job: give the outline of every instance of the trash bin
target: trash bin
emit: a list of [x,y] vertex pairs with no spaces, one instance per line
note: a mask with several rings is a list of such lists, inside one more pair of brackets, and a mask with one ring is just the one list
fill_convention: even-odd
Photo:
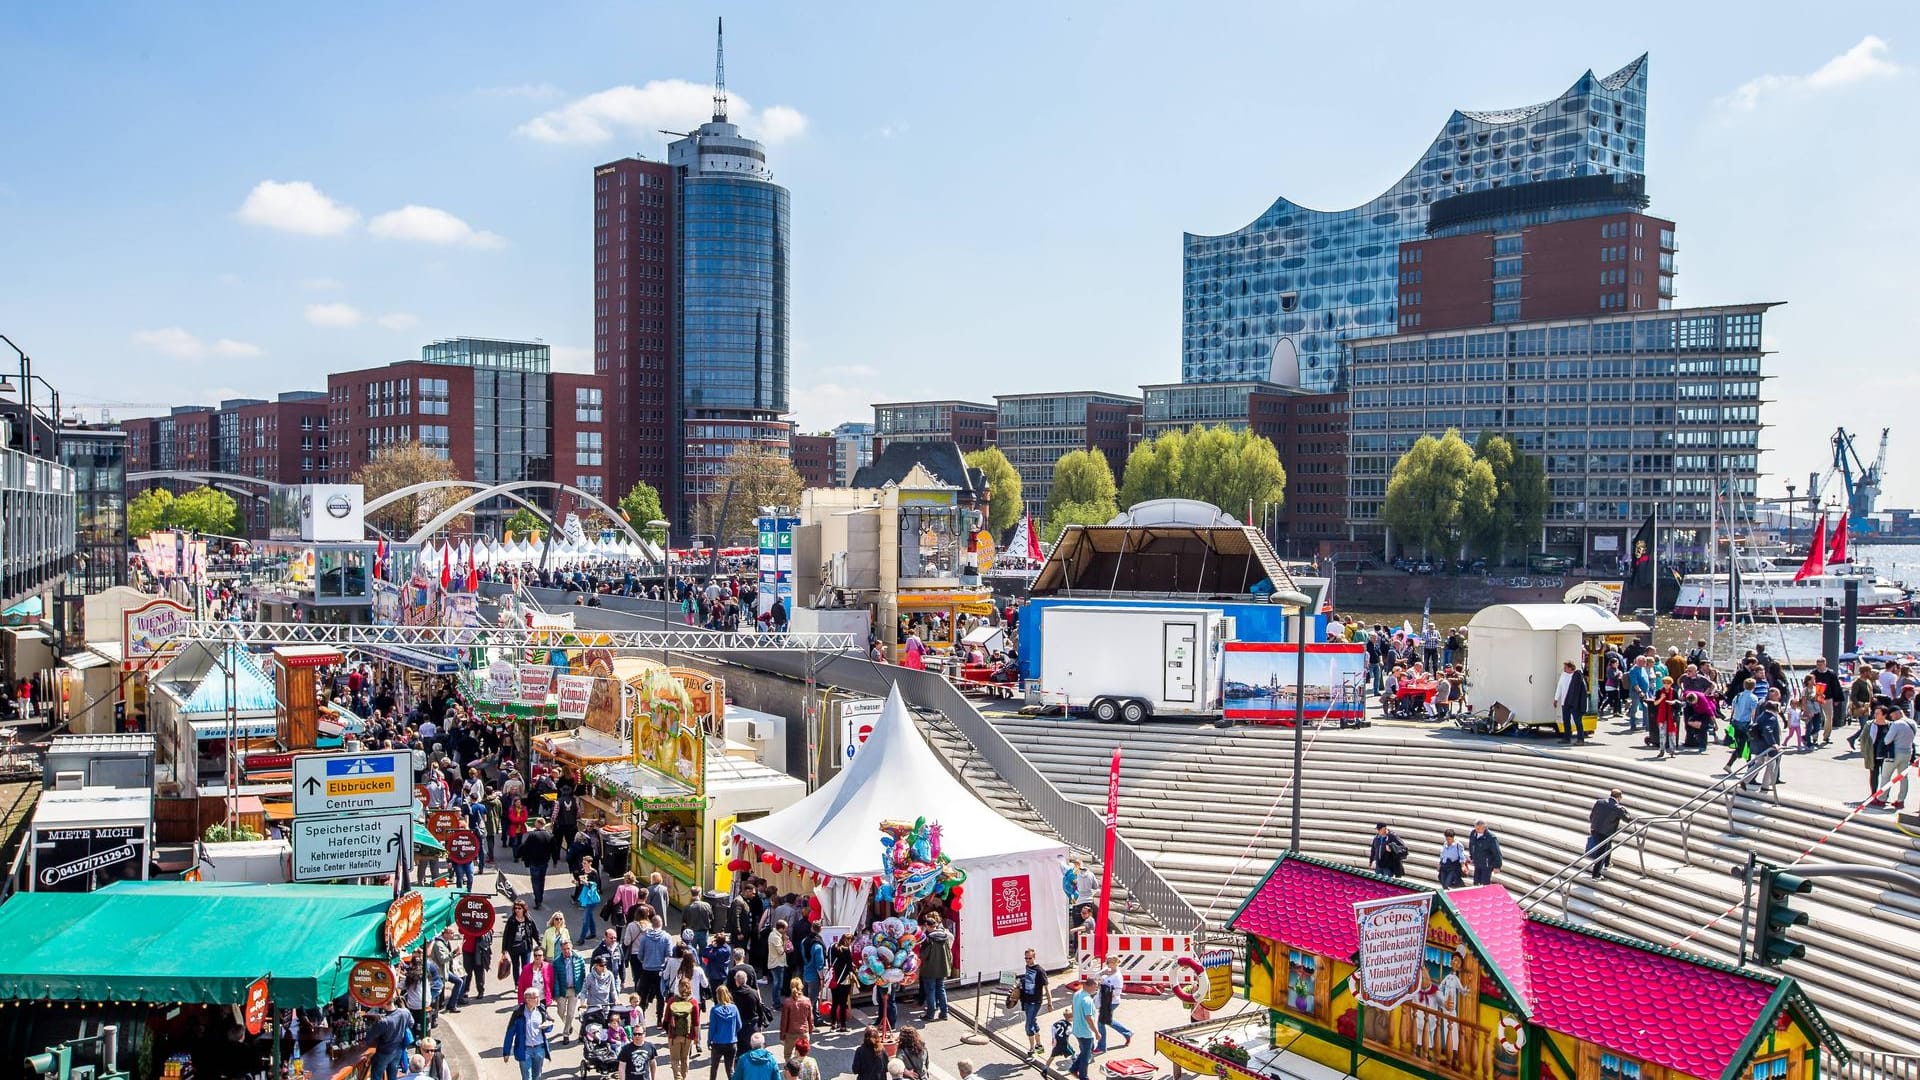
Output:
[[630,865],[630,840],[624,835],[605,835],[603,839],[602,873],[609,879],[617,879],[629,871]]

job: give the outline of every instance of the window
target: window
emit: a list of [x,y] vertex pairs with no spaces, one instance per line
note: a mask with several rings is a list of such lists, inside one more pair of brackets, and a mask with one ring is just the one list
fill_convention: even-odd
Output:
[[1518,281],[1501,281],[1493,284],[1493,299],[1498,300],[1517,300],[1521,298],[1522,282]]
[[598,423],[602,421],[603,413],[603,392],[600,388],[576,388],[575,397],[576,423]]
[[1524,260],[1519,258],[1499,258],[1494,260],[1493,269],[1493,276],[1497,278],[1518,276],[1523,273]]
[[1602,1051],[1599,1060],[1599,1080],[1641,1080],[1643,1067],[1639,1061]]
[[1516,302],[1510,303],[1497,303],[1493,305],[1492,320],[1497,323],[1502,322],[1518,321],[1521,317],[1520,304]]
[[603,453],[602,432],[576,432],[576,464],[583,466],[597,466],[603,464]]
[[[1312,953],[1289,949],[1288,956],[1286,996],[1286,1007],[1291,1011],[1308,1016],[1317,1016],[1319,1012],[1318,976],[1319,972],[1319,957]],[[1772,1080],[1758,1076],[1756,1071],[1755,1080]]]
[[1494,252],[1495,256],[1520,255],[1523,249],[1523,237],[1516,235],[1496,237],[1494,241]]

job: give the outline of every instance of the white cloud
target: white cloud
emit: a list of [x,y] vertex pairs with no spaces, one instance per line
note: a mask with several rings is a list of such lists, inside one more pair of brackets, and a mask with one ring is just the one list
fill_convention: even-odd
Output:
[[1900,73],[1904,68],[1887,57],[1891,46],[1883,39],[1869,34],[1843,53],[1832,58],[1813,72],[1803,75],[1764,75],[1743,84],[1721,100],[1723,105],[1736,111],[1752,111],[1768,96],[1783,93],[1815,93],[1844,87],[1872,79],[1891,77]]
[[[621,85],[587,95],[539,115],[516,129],[517,134],[539,141],[557,143],[603,143],[619,135],[641,135],[653,140],[660,130],[689,130],[711,119],[713,87],[679,79],[653,80],[641,86]],[[809,120],[798,110],[781,104],[756,111],[745,99],[729,95],[729,118],[749,135],[774,144],[804,135]]]
[[419,318],[411,313],[403,312],[394,312],[382,315],[376,320],[381,327],[395,331],[403,331],[412,329],[418,325]]
[[504,239],[490,232],[476,230],[461,218],[441,209],[410,204],[399,209],[380,214],[369,221],[368,230],[372,235],[385,239],[401,239],[440,244],[456,244],[479,248],[494,248],[504,245]]
[[592,374],[594,370],[594,353],[591,348],[565,345],[555,345],[550,347],[551,362],[554,370],[572,373]]
[[236,215],[245,223],[279,230],[314,236],[337,235],[349,229],[359,219],[356,211],[328,197],[307,181],[285,182],[266,180],[254,186]]
[[178,326],[159,329],[138,331],[131,335],[132,343],[141,348],[179,359],[196,359],[211,355],[230,357],[259,357],[265,352],[256,345],[228,338],[220,338],[210,346],[199,337]]
[[828,382],[806,387],[795,387],[791,392],[790,410],[802,431],[827,430],[842,422],[872,420],[871,404],[872,400],[896,400],[890,396],[874,397],[876,391],[870,387],[849,387],[838,383]]
[[350,328],[360,324],[363,315],[357,308],[344,303],[310,304],[305,310],[305,320],[314,326],[328,328]]
[[335,291],[345,287],[344,282],[334,278],[321,276],[305,278],[301,283],[303,288],[314,291]]

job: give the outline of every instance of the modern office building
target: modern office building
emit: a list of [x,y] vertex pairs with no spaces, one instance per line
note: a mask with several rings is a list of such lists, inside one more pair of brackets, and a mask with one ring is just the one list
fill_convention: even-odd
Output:
[[[252,477],[283,485],[329,482],[328,394],[323,391],[296,391],[279,394],[273,401],[223,402],[212,423],[218,435],[214,471]],[[269,499],[235,492],[246,537],[267,537]]]
[[1281,198],[1247,226],[1221,235],[1186,234],[1183,247],[1182,382],[1266,381],[1318,391],[1345,389],[1347,349],[1356,339],[1376,337],[1399,330],[1400,244],[1427,235],[1431,205],[1449,197],[1514,188],[1564,178],[1644,176],[1647,63],[1644,55],[1608,77],[1583,74],[1566,93],[1538,105],[1495,111],[1454,112],[1412,168],[1388,190],[1360,206],[1340,211],[1315,211]]
[[929,401],[878,403],[874,405],[875,417],[869,461],[883,453],[890,442],[951,441],[967,454],[996,444],[998,407],[993,404],[956,400]]
[[1486,431],[1504,433],[1523,451],[1543,457],[1552,495],[1545,522],[1545,549],[1591,566],[1613,569],[1633,533],[1658,505],[1664,532],[1675,527],[1705,530],[1716,491],[1751,500],[1757,483],[1764,380],[1763,320],[1771,302],[1522,322],[1457,330],[1412,332],[1353,341],[1348,476],[1349,524],[1356,538],[1381,536],[1379,517],[1392,467],[1420,436],[1457,428],[1469,441]]
[[836,441],[832,434],[796,434],[792,436],[791,452],[794,467],[809,488],[838,487],[835,465]]
[[998,406],[995,442],[1021,476],[1022,500],[1037,512],[1046,505],[1051,492],[1054,467],[1059,458],[1074,450],[1099,450],[1106,458],[1117,482],[1121,476],[1142,411],[1142,398],[1096,391],[995,395]]
[[833,471],[834,477],[834,486],[846,487],[851,486],[853,476],[862,468],[872,463],[874,450],[874,425],[866,422],[846,422],[835,427],[832,433],[835,443]]
[[114,586],[128,584],[128,560],[130,548],[126,517],[128,432],[111,423],[87,424],[68,422],[60,428],[59,446],[62,463],[72,472],[77,527],[76,558],[67,582],[70,590],[83,594],[92,594]]
[[[1274,549],[1293,559],[1330,554],[1346,546],[1347,393],[1309,393],[1293,387],[1257,381],[1208,384],[1178,383],[1143,386],[1142,439],[1151,439],[1170,430],[1222,426],[1235,430],[1250,430],[1271,440],[1287,475],[1285,498],[1279,506],[1253,507],[1254,523],[1267,529]],[[1245,507],[1223,507],[1232,516],[1245,517]]]
[[667,518],[684,525],[694,504],[722,497],[727,459],[738,450],[752,446],[789,454],[789,347],[790,209],[788,191],[773,181],[764,146],[729,123],[723,69],[717,71],[712,120],[670,142],[666,164],[631,157],[598,167],[595,177],[596,372],[607,376],[614,396],[615,454],[610,475],[617,495],[641,479],[659,488]]
[[[18,373],[0,374],[0,608],[22,613],[20,632],[26,633],[34,616],[44,621],[53,612],[57,628],[56,597],[68,588],[68,575],[75,569],[78,527],[74,471],[63,462],[57,392],[31,373],[31,362],[22,353]],[[0,674],[11,686],[30,673],[15,667],[16,650],[11,639],[0,642]],[[36,597],[40,606],[32,617],[25,614]]]

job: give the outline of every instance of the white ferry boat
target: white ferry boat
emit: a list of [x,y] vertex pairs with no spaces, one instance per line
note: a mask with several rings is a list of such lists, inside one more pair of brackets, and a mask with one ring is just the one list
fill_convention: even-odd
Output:
[[[1795,582],[1795,568],[1783,568],[1767,558],[1741,557],[1739,580],[1740,614],[1765,619],[1779,617],[1817,618],[1828,601],[1837,606],[1844,604],[1846,580],[1858,580],[1860,614],[1885,615],[1909,614],[1913,603],[1907,590],[1876,574],[1872,568],[1847,563],[1828,568],[1824,574]],[[1681,618],[1725,617],[1733,604],[1728,572],[1690,574],[1683,577],[1671,615]]]

